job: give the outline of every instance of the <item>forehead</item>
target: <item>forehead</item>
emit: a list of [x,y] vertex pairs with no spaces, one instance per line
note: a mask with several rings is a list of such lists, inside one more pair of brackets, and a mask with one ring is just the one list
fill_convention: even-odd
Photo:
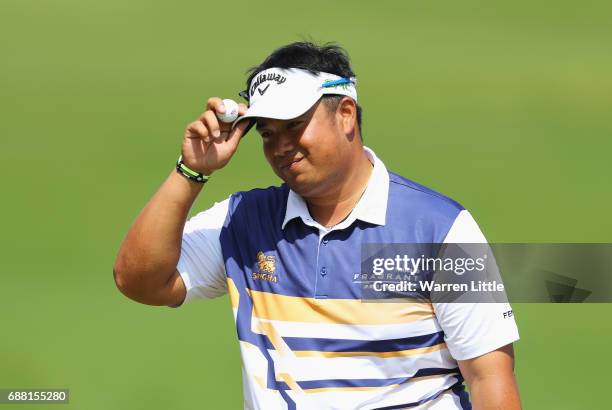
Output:
[[297,117],[290,119],[285,120],[268,118],[262,117],[257,117],[255,121],[256,123],[256,129],[259,129],[271,127],[281,127],[295,121],[300,121],[304,120],[309,121],[313,117],[315,113],[322,105],[317,102],[307,111],[301,115]]

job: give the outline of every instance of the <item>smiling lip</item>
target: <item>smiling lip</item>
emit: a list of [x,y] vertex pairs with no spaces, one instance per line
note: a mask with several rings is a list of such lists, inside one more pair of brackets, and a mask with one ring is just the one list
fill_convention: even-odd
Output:
[[300,157],[300,158],[295,159],[290,162],[284,163],[281,167],[282,170],[289,169],[295,164],[301,161],[304,157]]

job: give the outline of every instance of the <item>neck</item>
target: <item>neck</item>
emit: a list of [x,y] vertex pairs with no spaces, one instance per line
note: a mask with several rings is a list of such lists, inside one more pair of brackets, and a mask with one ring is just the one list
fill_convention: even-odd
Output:
[[339,223],[347,217],[356,205],[366,188],[372,172],[373,166],[364,151],[362,155],[357,156],[355,163],[348,167],[350,171],[345,174],[342,180],[342,183],[335,185],[333,191],[317,197],[310,197],[306,199],[311,216],[319,223],[324,226],[329,227],[333,226]]

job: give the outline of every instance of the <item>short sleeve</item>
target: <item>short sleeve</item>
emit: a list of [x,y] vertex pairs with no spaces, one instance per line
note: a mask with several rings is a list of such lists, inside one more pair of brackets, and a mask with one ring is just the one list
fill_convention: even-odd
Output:
[[[445,341],[452,356],[457,360],[465,360],[477,357],[511,343],[519,339],[518,331],[511,306],[507,303],[434,303],[433,307],[438,320],[445,334]],[[466,210],[462,210],[455,220],[443,243],[486,243],[486,239],[470,213]]]
[[185,285],[187,292],[183,305],[195,299],[208,299],[217,297],[227,293],[227,287],[224,263],[219,236],[227,215],[229,202],[229,198],[224,201],[215,204],[207,210],[199,213],[186,222],[183,232],[180,258],[177,264],[177,269]]

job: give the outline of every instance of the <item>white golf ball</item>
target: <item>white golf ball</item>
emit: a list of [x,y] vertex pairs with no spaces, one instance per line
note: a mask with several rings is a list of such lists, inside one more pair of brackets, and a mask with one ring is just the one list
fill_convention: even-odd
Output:
[[234,101],[230,99],[224,99],[223,104],[225,108],[225,113],[216,113],[217,117],[221,122],[230,123],[236,120],[238,116],[239,109],[238,104]]

